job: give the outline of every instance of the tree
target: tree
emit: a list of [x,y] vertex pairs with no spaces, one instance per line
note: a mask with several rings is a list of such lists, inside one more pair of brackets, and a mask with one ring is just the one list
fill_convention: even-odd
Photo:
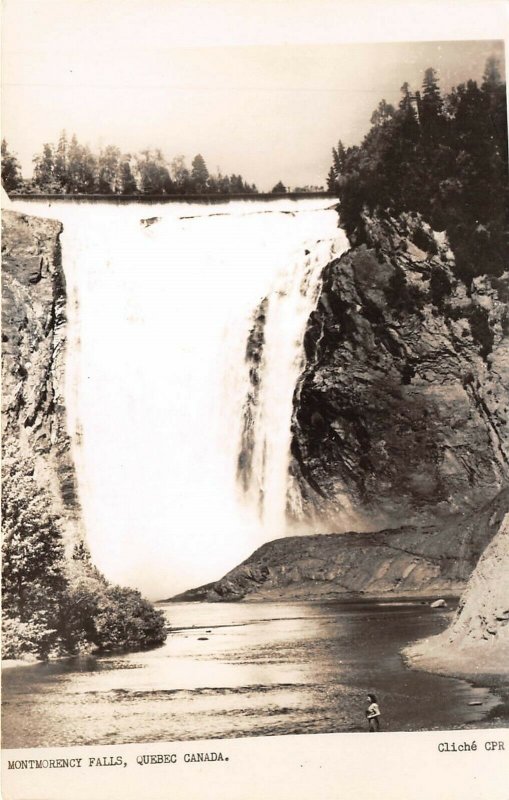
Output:
[[52,144],[46,143],[43,146],[43,150],[42,154],[34,158],[34,181],[37,187],[44,191],[58,191],[59,187],[55,175],[55,162],[53,148]]
[[473,277],[482,274],[501,275],[506,268],[507,243],[509,238],[509,208],[506,95],[496,59],[488,59],[481,88],[472,80],[458,86],[445,96],[441,96],[436,71],[429,67],[424,74],[422,93],[412,93],[408,84],[403,84],[401,101],[393,115],[381,103],[372,117],[372,126],[360,145],[343,150],[333,148],[333,162],[329,172],[328,185],[335,188],[339,195],[341,220],[347,234],[358,243],[365,240],[364,212],[398,214],[403,211],[419,212],[435,230],[446,230],[455,258],[455,275],[469,285]]
[[171,174],[178,191],[183,192],[187,191],[190,187],[190,173],[186,165],[184,155],[178,155],[171,160]]
[[373,113],[370,120],[372,125],[377,126],[381,126],[385,124],[394,118],[395,110],[393,106],[389,104],[384,99],[379,102],[377,109]]
[[438,77],[436,71],[432,68],[427,68],[424,74],[422,89],[422,94],[419,98],[419,119],[423,134],[425,138],[436,141],[443,131],[443,127],[442,122],[444,121],[443,110],[443,103],[438,83]]
[[66,182],[68,191],[72,193],[76,193],[80,192],[81,186],[82,156],[82,149],[77,140],[76,134],[73,134],[69,147],[68,153],[67,176],[67,180]]
[[113,145],[109,145],[101,151],[98,160],[98,165],[97,185],[99,193],[108,194],[115,193],[119,191],[121,183],[120,168],[120,162],[121,154],[119,148]]
[[492,56],[487,59],[483,76],[483,80],[481,88],[486,91],[486,90],[491,91],[498,88],[503,85],[503,82],[500,70],[500,62],[498,58],[494,56]]
[[277,194],[281,193],[285,193],[287,192],[287,188],[286,187],[282,182],[283,181],[280,181],[272,188],[271,193]]
[[139,183],[140,189],[143,194],[155,195],[160,194],[167,194],[172,192],[173,186],[165,160],[160,150],[144,150],[136,160],[136,167],[139,177]]
[[79,177],[79,186],[78,191],[82,193],[91,194],[97,190],[97,162],[96,158],[92,153],[88,145],[81,148],[81,159]]
[[206,164],[201,154],[197,154],[192,162],[191,179],[194,189],[199,193],[206,191],[209,174]]
[[130,163],[127,156],[120,165],[119,174],[119,191],[124,195],[136,194],[137,190],[137,184],[131,169]]
[[61,134],[56,148],[54,174],[56,180],[60,187],[61,191],[67,191],[68,177],[67,171],[68,167],[68,148],[67,135],[64,129]]
[[6,192],[16,191],[22,184],[22,178],[20,165],[15,155],[9,152],[7,143],[5,137],[1,143],[1,172],[2,184]]

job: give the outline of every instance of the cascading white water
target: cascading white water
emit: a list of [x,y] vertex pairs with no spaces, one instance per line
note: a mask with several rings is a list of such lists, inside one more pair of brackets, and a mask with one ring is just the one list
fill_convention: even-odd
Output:
[[[62,253],[69,298],[67,397],[70,432],[74,440],[79,485],[89,543],[95,563],[112,580],[135,586],[152,598],[160,598],[220,577],[265,541],[285,535],[292,399],[302,362],[303,337],[308,316],[316,302],[321,271],[330,258],[347,247],[346,238],[337,227],[337,215],[326,198],[302,200],[252,201],[209,206],[200,204],[129,205],[15,202],[12,207],[27,213],[57,218],[63,222]],[[266,298],[261,329],[263,340],[256,376],[256,397],[246,426],[246,401],[253,392],[253,371],[245,352],[261,299]],[[251,443],[249,477],[238,480],[239,451],[248,427]],[[149,217],[158,217],[149,225],[140,222]]]

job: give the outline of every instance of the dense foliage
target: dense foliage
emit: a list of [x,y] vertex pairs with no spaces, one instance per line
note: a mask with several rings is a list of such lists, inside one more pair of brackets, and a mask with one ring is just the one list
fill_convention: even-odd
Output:
[[83,545],[75,546],[72,557],[66,557],[61,522],[53,512],[50,495],[39,486],[34,475],[35,469],[30,459],[22,459],[14,447],[3,456],[2,507],[3,533],[2,551],[3,569],[2,598],[2,649],[4,658],[14,658],[28,655],[43,658],[53,655],[64,655],[92,649],[137,649],[161,644],[166,637],[164,618],[137,591],[109,585],[98,571],[91,565],[87,550]]
[[22,180],[21,169],[18,161],[15,155],[10,152],[5,137],[1,143],[1,161],[2,183],[6,191],[9,192],[14,191],[22,186]]
[[45,143],[41,152],[34,157],[34,175],[32,180],[23,180],[17,159],[9,153],[6,141],[2,141],[2,182],[6,191],[60,194],[96,194],[145,195],[257,193],[256,185],[248,183],[239,175],[210,174],[202,154],[196,155],[189,170],[186,165],[184,156],[177,156],[169,164],[160,150],[146,149],[137,154],[123,154],[115,145],[108,145],[97,154],[93,153],[87,145],[81,145],[75,134],[69,139],[63,130],[57,144]]
[[421,91],[412,93],[408,84],[404,83],[398,109],[382,100],[371,118],[372,127],[360,145],[346,149],[341,142],[333,150],[333,163],[328,176],[328,187],[339,194],[341,219],[347,234],[358,242],[363,240],[363,211],[397,214],[403,211],[419,211],[435,230],[446,230],[455,258],[457,276],[468,282],[479,274],[501,275],[506,268],[508,236],[508,171],[506,93],[496,59],[490,58],[487,63],[481,86],[472,80],[455,88],[448,94],[441,94],[435,70],[426,69]]

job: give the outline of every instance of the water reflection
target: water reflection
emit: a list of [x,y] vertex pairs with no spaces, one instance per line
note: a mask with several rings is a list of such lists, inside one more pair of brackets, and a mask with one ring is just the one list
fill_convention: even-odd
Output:
[[[450,620],[450,613],[437,613],[417,604],[255,604],[179,604],[163,606],[173,631],[163,647],[141,653],[70,659],[62,662],[9,669],[4,676],[4,707],[3,742],[5,747],[115,743],[237,736],[365,730],[364,708],[366,691],[375,691],[381,702],[384,729],[401,730],[459,727],[480,720],[497,702],[485,689],[474,689],[464,682],[406,669],[398,652],[408,642],[441,630]],[[482,702],[481,706],[468,706],[474,700]]]

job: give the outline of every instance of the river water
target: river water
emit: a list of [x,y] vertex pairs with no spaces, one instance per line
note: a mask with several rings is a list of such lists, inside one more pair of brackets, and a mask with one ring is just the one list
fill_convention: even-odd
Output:
[[7,669],[3,677],[3,744],[4,748],[109,744],[285,734],[365,731],[366,692],[376,693],[382,710],[382,731],[449,729],[479,723],[499,702],[487,689],[471,687],[467,682],[407,669],[399,653],[407,643],[442,630],[450,622],[451,612],[434,611],[418,603],[369,603],[359,604],[319,603],[161,604],[173,630],[163,647],[140,653],[77,658],[64,661]]

